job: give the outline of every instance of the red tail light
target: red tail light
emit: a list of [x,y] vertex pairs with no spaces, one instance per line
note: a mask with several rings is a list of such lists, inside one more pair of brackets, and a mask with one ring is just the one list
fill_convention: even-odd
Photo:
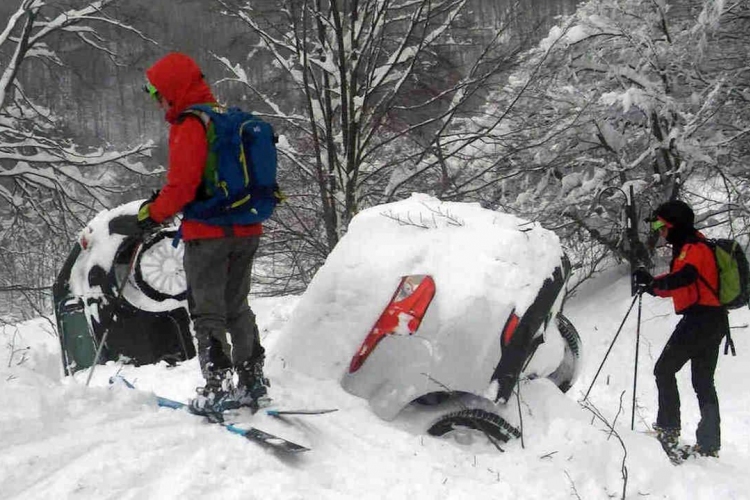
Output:
[[508,318],[502,332],[502,345],[507,346],[510,342],[516,330],[520,320],[513,310]]
[[91,228],[87,226],[80,234],[79,243],[83,250],[87,250],[91,242],[88,236],[92,233],[92,229]]
[[390,302],[386,307],[351,361],[349,369],[350,374],[357,371],[384,336],[391,334],[411,335],[415,333],[419,327],[426,311],[435,294],[435,283],[430,275],[412,275],[403,277]]

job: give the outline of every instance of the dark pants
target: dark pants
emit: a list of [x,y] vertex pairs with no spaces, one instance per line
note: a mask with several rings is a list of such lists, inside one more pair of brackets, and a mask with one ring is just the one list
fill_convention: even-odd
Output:
[[[250,289],[252,262],[260,240],[259,236],[245,237],[231,237],[187,241],[185,246],[184,265],[188,286],[188,302],[198,345],[198,355],[203,375],[206,379],[233,366],[239,369],[246,362],[263,355],[263,349],[260,344],[256,321],[247,299]],[[231,336],[231,349],[227,339],[227,330]]]
[[706,450],[718,450],[721,444],[719,403],[714,384],[714,375],[717,363],[721,340],[729,330],[727,313],[719,309],[684,314],[662,352],[654,368],[658,393],[658,401],[659,405],[656,424],[664,429],[677,429],[681,428],[680,409],[680,399],[675,375],[687,362],[691,361],[692,384],[697,396],[701,417],[696,433],[697,443]]

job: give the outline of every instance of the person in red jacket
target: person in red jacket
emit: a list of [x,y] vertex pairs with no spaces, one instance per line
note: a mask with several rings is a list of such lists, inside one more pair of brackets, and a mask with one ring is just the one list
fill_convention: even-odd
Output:
[[[267,381],[263,373],[264,350],[260,343],[255,316],[248,303],[252,262],[262,233],[262,224],[218,226],[183,217],[181,232],[185,243],[184,266],[188,287],[188,304],[198,346],[199,361],[206,384],[189,404],[196,413],[208,413],[242,405],[257,407],[267,403]],[[164,111],[169,127],[169,156],[166,183],[153,200],[143,204],[137,216],[143,227],[161,223],[181,211],[200,194],[208,155],[207,125],[196,115],[183,113],[190,105],[217,103],[196,62],[182,53],[170,53],[158,61],[146,71],[147,81],[146,89]],[[239,382],[236,389],[233,384],[233,368],[237,373]],[[227,341],[227,330],[231,336],[231,348]]]
[[[727,310],[721,306],[715,292],[718,288],[718,271],[712,249],[705,243],[705,238],[694,226],[694,212],[685,202],[674,200],[661,205],[655,210],[652,226],[673,247],[669,273],[654,278],[643,268],[634,271],[634,280],[644,291],[660,297],[671,297],[677,314],[682,316],[656,363],[654,370],[658,392],[658,412],[654,428],[663,447],[673,461],[678,461],[692,454],[717,457],[721,445],[719,404],[714,382],[714,375],[717,364],[721,340],[729,331]],[[689,360],[691,364],[692,384],[697,396],[701,417],[696,432],[696,446],[679,448],[678,442],[681,426],[680,399],[675,375]]]

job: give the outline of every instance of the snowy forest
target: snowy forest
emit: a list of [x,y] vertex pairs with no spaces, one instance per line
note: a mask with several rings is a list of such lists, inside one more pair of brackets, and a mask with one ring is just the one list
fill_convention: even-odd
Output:
[[698,227],[748,242],[750,139],[750,0],[354,0],[216,0],[166,1],[5,0],[0,6],[0,321],[13,322],[50,312],[50,286],[80,230],[100,210],[145,197],[164,180],[167,128],[157,107],[142,92],[145,69],[163,54],[176,49],[195,57],[221,100],[251,110],[272,123],[281,137],[279,182],[287,197],[268,224],[254,276],[258,295],[300,294],[345,232],[353,215],[366,208],[424,192],[445,201],[472,202],[539,222],[561,236],[580,283],[613,261],[649,265],[653,251],[643,219],[663,200],[682,198],[696,207]]

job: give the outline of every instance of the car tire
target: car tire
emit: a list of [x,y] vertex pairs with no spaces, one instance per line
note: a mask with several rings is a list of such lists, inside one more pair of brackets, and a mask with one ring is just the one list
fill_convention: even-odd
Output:
[[429,393],[417,398],[414,402],[420,405],[427,406],[434,406],[442,404],[450,399],[454,395],[446,392],[432,392],[434,393]]
[[560,312],[556,317],[556,324],[559,332],[565,342],[565,346],[563,358],[559,366],[548,378],[554,382],[563,393],[567,392],[572,386],[577,378],[580,367],[581,356],[582,352],[581,347],[581,339],[574,325]]
[[466,409],[444,415],[436,420],[428,429],[428,434],[435,436],[444,436],[458,428],[465,428],[480,431],[499,441],[506,442],[513,438],[519,438],[522,434],[517,428],[498,415],[482,409]]

